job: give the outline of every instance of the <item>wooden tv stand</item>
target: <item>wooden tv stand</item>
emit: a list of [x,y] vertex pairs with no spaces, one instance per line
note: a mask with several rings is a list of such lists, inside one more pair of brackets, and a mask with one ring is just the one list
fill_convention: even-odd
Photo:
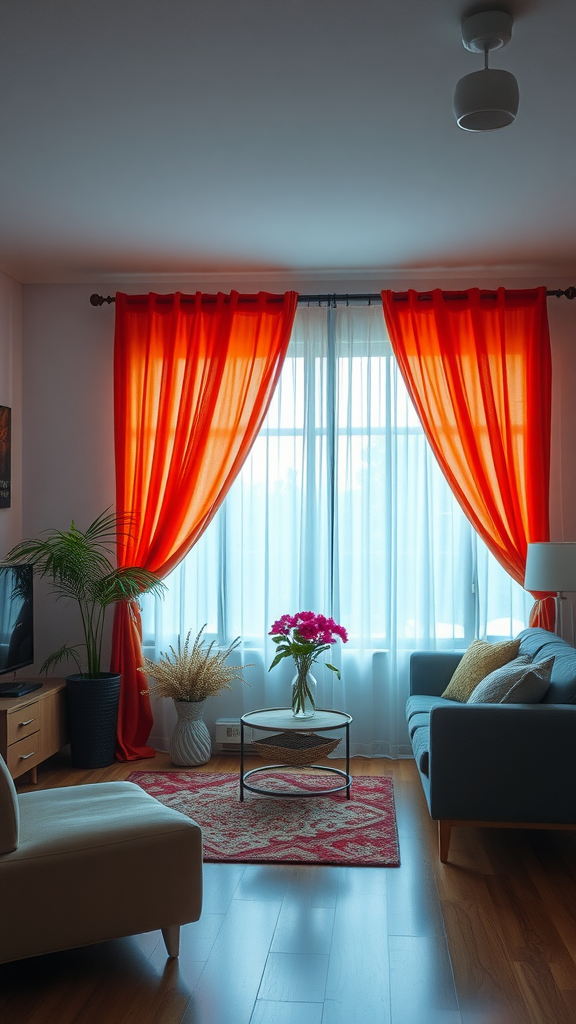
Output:
[[20,697],[0,697],[0,753],[6,762],[11,775],[15,779],[30,771],[30,782],[35,784],[37,780],[37,765],[61,749],[68,741],[65,695],[66,679],[53,679],[49,681],[38,678],[25,680],[42,683],[42,687]]

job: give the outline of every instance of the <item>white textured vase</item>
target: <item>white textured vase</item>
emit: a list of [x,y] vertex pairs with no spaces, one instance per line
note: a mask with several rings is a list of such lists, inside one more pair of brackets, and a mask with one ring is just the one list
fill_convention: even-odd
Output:
[[211,738],[206,725],[202,718],[205,701],[188,702],[188,701],[174,701],[178,717],[170,742],[170,758],[175,765],[194,766],[204,764],[209,761],[211,754]]

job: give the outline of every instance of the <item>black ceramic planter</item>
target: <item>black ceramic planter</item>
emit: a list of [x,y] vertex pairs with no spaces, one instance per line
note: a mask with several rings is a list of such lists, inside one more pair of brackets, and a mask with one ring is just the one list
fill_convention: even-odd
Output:
[[98,678],[88,679],[79,674],[66,677],[67,687],[66,691],[72,766],[78,768],[97,768],[107,766],[115,762],[117,720],[121,677],[112,673],[101,673]]

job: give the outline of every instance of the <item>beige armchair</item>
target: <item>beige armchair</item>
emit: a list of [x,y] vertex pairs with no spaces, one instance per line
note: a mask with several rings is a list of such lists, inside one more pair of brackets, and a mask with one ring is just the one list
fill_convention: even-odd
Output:
[[167,807],[130,782],[113,782],[17,794],[5,763],[0,756],[0,963],[161,928],[169,956],[179,955],[179,925],[199,919],[202,905],[202,846],[200,826],[182,814]]

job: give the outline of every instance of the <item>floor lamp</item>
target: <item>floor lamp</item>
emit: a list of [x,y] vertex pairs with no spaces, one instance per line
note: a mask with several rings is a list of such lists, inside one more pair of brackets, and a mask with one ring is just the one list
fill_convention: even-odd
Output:
[[[576,542],[539,542],[528,544],[524,584],[524,589],[531,591],[547,591],[556,593],[556,634],[563,636],[564,624],[565,592],[576,592]],[[574,621],[572,604],[570,602],[571,630],[571,641],[574,645]]]

